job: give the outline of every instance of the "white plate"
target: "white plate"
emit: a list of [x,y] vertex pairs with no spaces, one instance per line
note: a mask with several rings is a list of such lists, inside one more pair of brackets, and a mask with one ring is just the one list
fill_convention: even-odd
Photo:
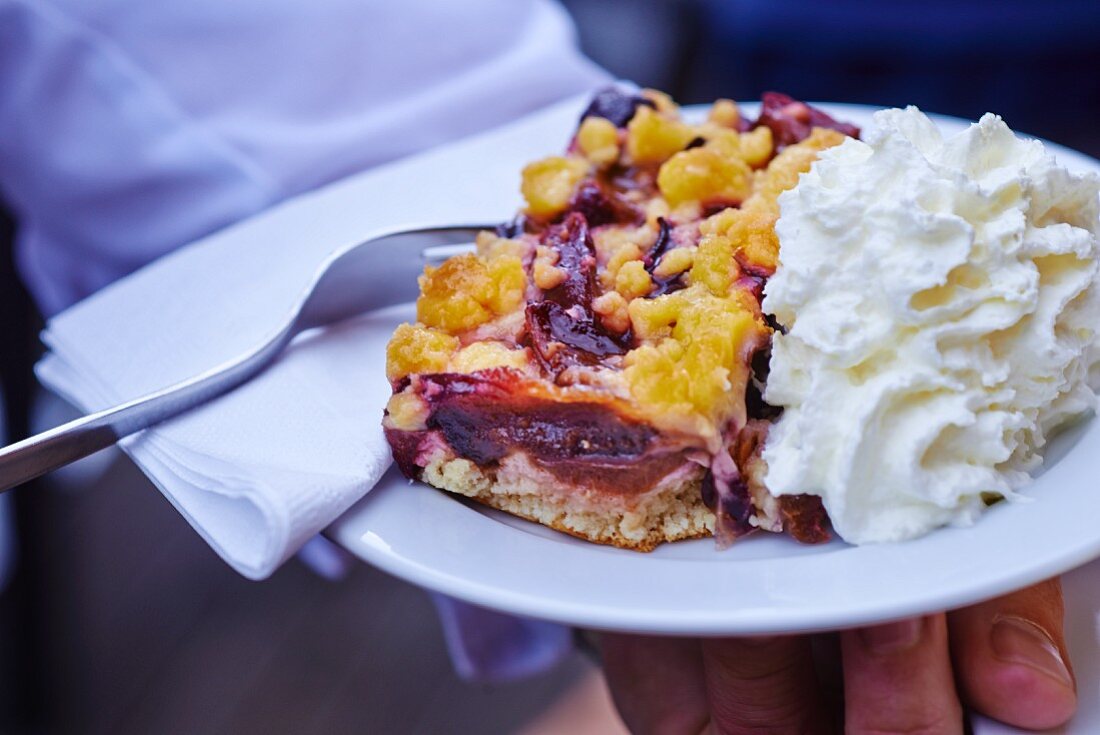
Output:
[[[963,606],[1054,576],[1100,556],[1100,494],[1095,486],[1100,452],[1100,423],[1091,419],[1062,434],[1048,450],[1046,470],[1022,493],[1034,501],[995,505],[973,528],[946,528],[906,543],[853,547],[839,541],[807,547],[787,538],[760,533],[740,540],[729,551],[717,552],[711,539],[666,544],[648,555],[587,543],[531,523],[466,503],[422,484],[409,484],[394,470],[330,529],[337,541],[364,560],[410,582],[474,603],[508,612],[590,628],[670,634],[721,635],[805,632],[848,627]],[[873,108],[841,105],[821,105],[840,118],[866,127]],[[1070,168],[1100,170],[1100,162],[1056,145],[1050,148]],[[960,130],[966,123],[954,118],[936,117],[946,134]],[[547,141],[547,153],[555,151],[556,139]]]

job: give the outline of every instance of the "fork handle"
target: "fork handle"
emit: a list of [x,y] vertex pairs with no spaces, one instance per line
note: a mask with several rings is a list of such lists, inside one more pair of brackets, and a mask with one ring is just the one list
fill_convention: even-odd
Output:
[[296,324],[291,324],[269,340],[246,354],[204,373],[125,403],[82,417],[0,449],[0,493],[108,447],[125,437],[164,421],[221,395],[242,384],[261,371],[278,355],[298,330]]
[[122,438],[115,430],[110,419],[111,410],[83,417],[14,444],[0,450],[0,492],[5,491],[112,445]]

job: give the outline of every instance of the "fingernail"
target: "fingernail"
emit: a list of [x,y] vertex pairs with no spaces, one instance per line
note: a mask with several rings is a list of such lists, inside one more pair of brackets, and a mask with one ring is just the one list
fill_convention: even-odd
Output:
[[923,618],[915,618],[891,623],[863,628],[859,630],[859,636],[864,645],[872,652],[878,654],[892,653],[910,648],[918,643],[923,631]]
[[1049,675],[1068,686],[1073,686],[1072,678],[1059,650],[1052,638],[1044,629],[1035,623],[1019,616],[1009,615],[1003,615],[995,617],[991,635],[991,643],[995,656],[1003,662],[1023,664]]

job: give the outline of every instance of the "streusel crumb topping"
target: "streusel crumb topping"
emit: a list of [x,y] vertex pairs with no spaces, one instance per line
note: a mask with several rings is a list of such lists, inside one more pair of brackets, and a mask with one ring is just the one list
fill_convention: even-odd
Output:
[[777,266],[776,198],[808,170],[819,151],[843,141],[843,132],[814,127],[806,139],[777,148],[772,128],[762,124],[748,130],[735,102],[718,99],[702,123],[688,123],[668,96],[648,89],[627,102],[617,99],[610,104],[633,108],[584,116],[565,155],[550,156],[524,167],[520,186],[527,205],[513,232],[481,233],[477,255],[462,255],[424,273],[417,307],[418,324],[399,328],[388,349],[387,374],[394,383],[414,373],[469,372],[504,366],[566,386],[599,385],[631,398],[656,426],[695,434],[715,445],[729,422],[744,424],[744,396],[753,352],[766,347],[771,331],[758,308],[762,284]]

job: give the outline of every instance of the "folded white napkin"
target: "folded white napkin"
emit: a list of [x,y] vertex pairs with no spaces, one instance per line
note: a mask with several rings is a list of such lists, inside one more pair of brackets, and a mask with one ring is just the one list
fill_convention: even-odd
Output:
[[[395,226],[508,219],[519,205],[518,172],[525,162],[562,148],[587,98],[585,94],[534,114],[509,126],[350,178],[294,200],[177,251],[53,318],[43,335],[50,352],[36,368],[42,382],[86,411],[97,410],[163,387],[232,358],[271,334],[320,262],[334,250]],[[300,340],[272,368],[235,392],[123,442],[123,448],[216,551],[245,577],[264,578],[371,488],[391,462],[379,423],[389,389],[384,376],[384,345],[394,324],[413,315],[407,306],[372,315]]]

